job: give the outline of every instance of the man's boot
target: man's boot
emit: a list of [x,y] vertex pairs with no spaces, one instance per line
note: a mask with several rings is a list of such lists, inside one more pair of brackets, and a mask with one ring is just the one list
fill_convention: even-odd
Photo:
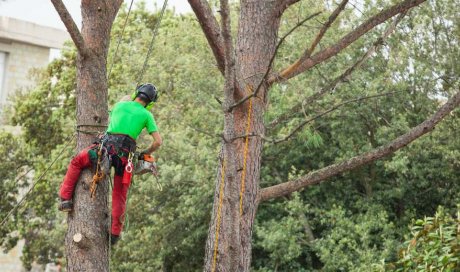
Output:
[[72,200],[67,200],[61,199],[60,203],[59,204],[58,209],[59,211],[68,212],[72,211],[73,207],[73,203]]
[[120,238],[120,235],[118,235],[110,234],[110,242],[113,247],[116,243],[117,243]]

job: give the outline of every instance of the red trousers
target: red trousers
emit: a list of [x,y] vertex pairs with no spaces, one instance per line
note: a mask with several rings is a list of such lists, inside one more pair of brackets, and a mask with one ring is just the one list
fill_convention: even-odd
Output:
[[[92,165],[88,151],[94,146],[91,146],[86,148],[73,158],[69,164],[67,172],[61,185],[59,194],[62,199],[67,200],[72,199],[74,190],[82,170]],[[123,228],[124,219],[124,215],[126,207],[126,199],[128,190],[130,184],[123,184],[122,181],[123,177],[115,174],[114,179],[114,183],[112,195],[112,218],[111,233],[119,236]],[[124,167],[127,163],[127,159],[123,157],[121,159]]]

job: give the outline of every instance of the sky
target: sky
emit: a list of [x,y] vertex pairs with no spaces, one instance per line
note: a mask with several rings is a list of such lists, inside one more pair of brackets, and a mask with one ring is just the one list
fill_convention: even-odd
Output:
[[[0,0],[0,16],[12,17],[42,25],[48,26],[65,30],[65,27],[54,8],[50,0]],[[76,0],[63,0],[64,3],[78,26],[81,27],[80,2],[82,1]],[[183,13],[191,11],[190,7],[187,0],[168,0],[168,7],[174,7],[177,13]],[[147,6],[150,10],[155,11],[155,5],[160,10],[163,4],[163,0],[146,0]],[[125,4],[129,6],[131,0],[124,0]],[[142,0],[134,0],[134,5],[138,2]]]

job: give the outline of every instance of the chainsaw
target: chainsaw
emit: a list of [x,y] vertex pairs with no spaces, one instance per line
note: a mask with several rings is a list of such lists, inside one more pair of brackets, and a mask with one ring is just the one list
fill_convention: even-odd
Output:
[[146,173],[152,173],[155,177],[158,174],[157,167],[155,160],[155,159],[152,155],[146,154],[141,154],[138,158],[135,168],[134,174],[138,175],[142,175]]

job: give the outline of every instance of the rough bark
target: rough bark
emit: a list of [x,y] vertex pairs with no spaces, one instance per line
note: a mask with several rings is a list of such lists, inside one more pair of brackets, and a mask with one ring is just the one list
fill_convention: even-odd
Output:
[[292,5],[300,1],[301,0],[277,0],[277,6],[275,8],[275,13],[279,15],[282,15],[283,12]]
[[82,54],[86,54],[86,47],[82,36],[77,26],[73,20],[70,14],[62,1],[63,0],[51,0],[54,6],[60,17],[67,29],[73,41],[77,48]]
[[[245,143],[245,137],[237,137],[246,134],[248,111],[250,102],[247,101],[230,111],[224,106],[225,116],[225,124],[224,133],[227,142],[223,144],[223,151],[228,150],[228,145],[233,145],[233,158],[236,176],[232,179],[227,176],[225,180],[225,196],[221,215],[222,224],[219,235],[218,265],[212,270],[212,258],[213,242],[216,236],[215,226],[218,219],[216,215],[218,211],[220,180],[216,187],[213,212],[206,252],[206,271],[249,271],[251,262],[251,249],[252,229],[257,207],[258,182],[260,178],[260,169],[262,145],[263,143],[261,137],[249,137],[247,152],[247,166],[243,167]],[[273,1],[257,0],[258,1],[242,1],[236,48],[236,73],[240,86],[244,86],[245,95],[249,95],[259,85],[277,45],[277,32],[279,25],[279,19],[274,12],[277,6]],[[263,116],[266,104],[266,88],[264,84],[260,90],[258,96],[252,99],[250,129],[249,134],[264,135]],[[239,203],[240,199],[239,192],[242,184],[243,168],[246,170],[244,185],[244,189],[242,193],[242,214],[240,215]],[[226,95],[224,105],[233,105],[235,97]],[[230,161],[229,152],[224,152],[227,168]],[[227,132],[233,126],[235,137],[230,138]],[[230,239],[233,231],[239,233],[239,238]],[[237,212],[236,222],[240,225],[230,228]],[[227,252],[220,251],[224,247],[237,249]],[[244,81],[242,75],[255,75]],[[232,124],[226,116],[232,115]],[[230,255],[237,252],[237,256]],[[221,173],[219,169],[218,180]],[[225,171],[231,171],[228,167]]]
[[[120,0],[115,1],[101,0],[96,1],[82,0],[81,4],[82,22],[82,29],[80,34],[75,24],[65,10],[61,1],[52,0],[57,3],[56,8],[77,46],[78,51],[77,60],[77,82],[76,86],[77,108],[77,124],[79,128],[84,127],[92,129],[96,126],[106,126],[108,121],[107,86],[107,77],[106,65],[112,24],[122,1]],[[92,199],[88,189],[92,179],[91,170],[84,170],[74,191],[74,210],[68,215],[68,231],[66,237],[67,271],[109,271],[108,240],[110,223],[107,202],[108,182],[102,182],[98,187],[96,197]],[[77,152],[92,143],[93,135],[79,133],[77,140]],[[85,246],[81,247],[74,241],[73,236],[78,233],[85,237]]]
[[[239,79],[246,78],[245,85],[250,86],[249,90],[254,91],[259,84],[270,63],[271,58],[274,54],[276,49],[280,18],[276,11],[276,2],[261,0],[257,1],[251,0],[241,1],[239,26],[236,47],[236,70]],[[246,163],[244,189],[242,193],[242,212],[240,220],[240,233],[241,251],[238,271],[249,271],[251,266],[252,235],[253,225],[258,205],[257,198],[259,188],[261,157],[263,141],[261,136],[265,134],[265,128],[263,122],[263,116],[265,112],[267,100],[267,92],[266,85],[262,84],[257,96],[252,99],[252,105],[250,123],[250,130],[246,132],[246,123],[248,115],[249,101],[234,109],[236,135],[252,134],[257,136],[248,138],[247,159]],[[237,166],[240,171],[237,178],[241,187],[241,182],[245,150],[245,138],[237,139]],[[249,74],[255,76],[248,78]]]
[[213,209],[213,219],[209,231],[210,235],[208,235],[205,265],[205,271],[238,271],[237,262],[239,255],[239,228],[238,224],[239,218],[237,207],[238,207],[238,187],[236,181],[235,144],[231,139],[235,136],[234,121],[234,115],[226,109],[233,104],[234,98],[233,98],[235,82],[235,61],[230,24],[230,13],[227,0],[221,0],[222,31],[224,47],[225,71],[224,100],[222,106],[224,114],[224,124],[223,143],[221,157],[221,166],[219,170],[215,193]]

